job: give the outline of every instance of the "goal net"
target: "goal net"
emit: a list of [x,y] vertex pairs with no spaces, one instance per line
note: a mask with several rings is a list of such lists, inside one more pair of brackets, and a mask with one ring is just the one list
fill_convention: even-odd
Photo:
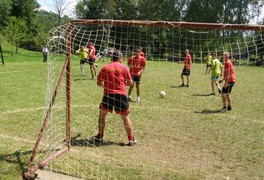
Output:
[[[217,169],[226,166],[222,166],[221,158],[209,148],[213,141],[213,147],[224,153],[221,147],[216,148],[219,139],[222,135],[217,127],[222,127],[218,124],[208,127],[211,131],[207,131],[206,125],[202,126],[200,120],[208,121],[208,116],[203,118],[202,113],[196,113],[194,108],[203,104],[205,109],[215,109],[220,108],[220,97],[209,102],[198,96],[202,96],[201,91],[206,91],[210,94],[209,75],[206,83],[199,82],[200,77],[205,77],[206,56],[210,52],[215,52],[220,60],[223,51],[228,51],[235,66],[242,66],[246,65],[255,66],[263,62],[264,49],[263,26],[226,24],[150,21],[96,20],[73,20],[67,24],[51,29],[48,44],[49,49],[47,77],[46,106],[42,119],[42,124],[25,176],[30,177],[39,169],[44,169],[84,179],[186,179],[195,177],[203,179],[216,179],[223,178],[224,169]],[[96,79],[91,80],[89,64],[84,64],[85,77],[83,76],[80,66],[80,58],[76,51],[82,46],[87,47],[89,42],[93,42],[95,46],[97,55],[96,64],[98,65],[97,74],[104,64],[110,63],[112,49],[120,50],[122,54],[122,63],[126,65],[128,60],[133,54],[136,48],[142,47],[147,61],[147,65],[142,77],[141,90],[141,102],[130,102],[130,116],[134,126],[135,136],[138,141],[138,145],[131,147],[126,146],[127,139],[122,121],[117,114],[108,114],[106,121],[106,129],[104,141],[98,145],[91,137],[97,134],[99,105],[102,98],[103,90],[96,85]],[[189,49],[193,61],[190,87],[186,89],[177,88],[181,83],[180,76],[183,66],[179,63],[185,59],[185,49]],[[167,95],[163,98],[159,97],[159,91],[165,91]],[[132,98],[136,98],[136,87],[133,88]],[[210,139],[210,133],[214,133],[214,140]]]

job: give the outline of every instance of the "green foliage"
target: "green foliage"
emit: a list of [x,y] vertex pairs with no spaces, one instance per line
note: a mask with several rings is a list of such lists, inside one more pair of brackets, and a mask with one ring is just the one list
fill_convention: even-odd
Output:
[[0,3],[0,32],[1,32],[3,28],[6,24],[8,22],[10,13],[11,13],[12,5],[12,0],[1,0]]
[[4,31],[4,35],[6,39],[10,42],[13,47],[13,51],[11,53],[13,56],[14,52],[14,46],[18,47],[19,45],[26,36],[26,29],[27,31],[26,23],[23,19],[19,19],[15,17],[11,17],[9,22]]

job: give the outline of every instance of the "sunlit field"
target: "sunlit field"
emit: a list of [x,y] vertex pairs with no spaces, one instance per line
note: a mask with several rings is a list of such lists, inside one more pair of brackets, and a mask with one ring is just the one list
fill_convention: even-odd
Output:
[[[142,78],[141,87],[141,102],[130,102],[130,116],[133,123],[135,135],[138,142],[134,147],[125,146],[127,139],[123,124],[119,116],[114,114],[108,114],[104,142],[99,146],[91,146],[86,143],[87,138],[97,134],[97,122],[99,107],[103,91],[101,87],[96,86],[96,80],[90,80],[88,66],[85,66],[87,76],[82,77],[78,62],[75,58],[72,62],[71,84],[72,101],[71,134],[73,139],[71,150],[59,158],[52,161],[48,168],[61,173],[85,179],[264,179],[264,120],[263,116],[264,98],[264,67],[235,66],[237,80],[232,93],[233,110],[225,113],[218,112],[222,107],[221,97],[217,92],[215,96],[211,96],[210,76],[205,74],[205,64],[192,64],[190,87],[178,88],[181,83],[180,76],[183,65],[171,62],[149,61]],[[5,66],[0,65],[0,142],[0,179],[21,179],[21,175],[25,169],[28,163],[42,124],[46,106],[47,64],[40,60],[28,61],[7,61]],[[162,90],[166,92],[165,98],[160,98],[158,93]],[[98,62],[99,70],[107,62]],[[135,101],[136,96],[134,88],[132,97]]]

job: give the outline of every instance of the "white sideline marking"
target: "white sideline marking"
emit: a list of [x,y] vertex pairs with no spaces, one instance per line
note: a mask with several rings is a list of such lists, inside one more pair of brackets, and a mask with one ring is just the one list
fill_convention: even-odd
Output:
[[82,180],[79,178],[74,177],[61,174],[50,171],[47,171],[38,169],[36,172],[37,175],[38,173],[37,179],[42,180]]

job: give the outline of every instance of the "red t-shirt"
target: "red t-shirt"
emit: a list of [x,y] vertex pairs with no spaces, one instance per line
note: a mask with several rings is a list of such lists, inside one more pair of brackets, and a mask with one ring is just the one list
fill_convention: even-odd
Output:
[[185,60],[184,63],[184,68],[190,70],[191,68],[191,63],[192,59],[190,54],[186,54]]
[[[130,70],[131,76],[137,76],[141,77],[142,76],[142,72],[141,70],[145,68],[146,64],[146,60],[143,56],[139,56],[138,59],[135,55],[131,57],[128,61],[128,65],[130,66]],[[139,75],[138,72],[141,71],[141,72]]]
[[89,59],[96,59],[96,50],[94,46],[92,45],[89,46],[89,52],[88,50],[89,55]]
[[144,52],[141,51],[139,55],[145,57],[145,56]]
[[224,65],[224,70],[223,75],[224,79],[228,82],[236,82],[235,73],[233,65],[231,61],[229,60],[227,60]]
[[109,94],[121,94],[126,96],[126,82],[132,80],[128,67],[118,62],[111,62],[110,64],[104,65],[99,73],[97,78],[99,81],[103,81],[104,85],[104,95]]

